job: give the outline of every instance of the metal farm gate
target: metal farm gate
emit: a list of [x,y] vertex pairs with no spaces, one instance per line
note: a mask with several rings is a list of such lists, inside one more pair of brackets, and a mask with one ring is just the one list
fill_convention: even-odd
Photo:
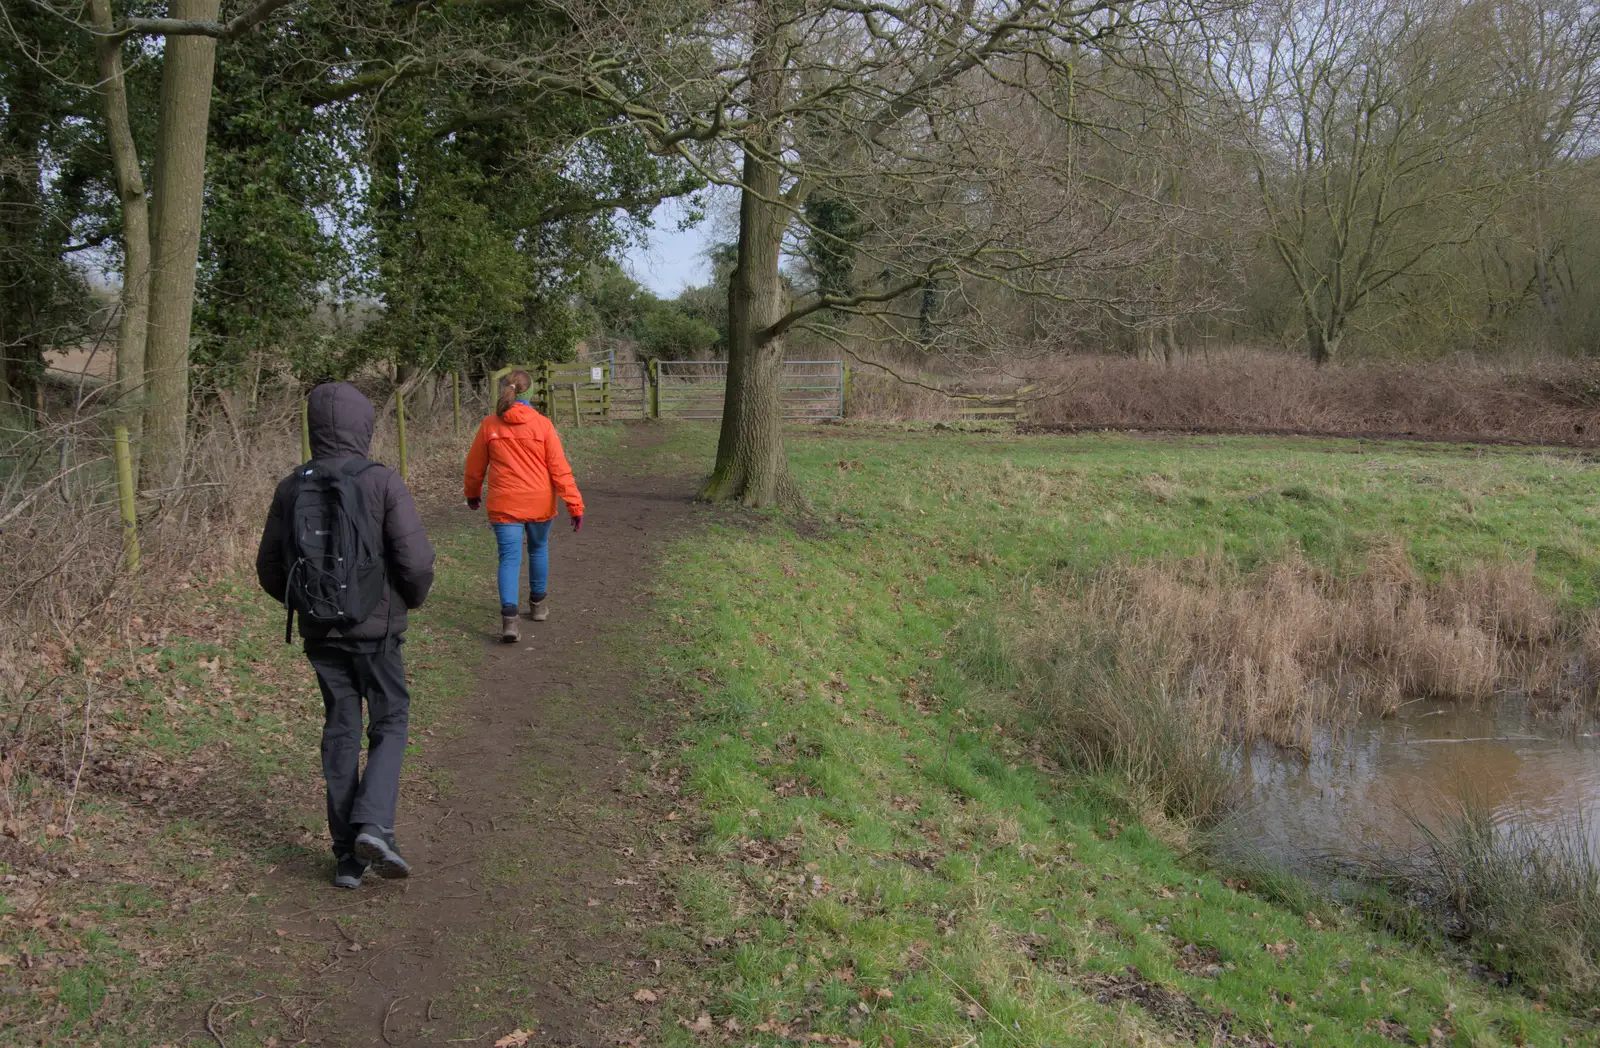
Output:
[[651,376],[646,365],[641,362],[622,362],[611,365],[610,390],[610,417],[616,419],[647,419],[653,417],[652,390]]
[[[612,363],[604,361],[522,366],[534,379],[528,398],[546,415],[559,423],[581,424],[619,419],[672,418],[688,420],[721,420],[727,380],[727,362],[665,361]],[[818,420],[843,418],[849,373],[842,361],[785,361],[779,384],[785,420]],[[489,388],[491,399],[501,376],[514,369],[508,366],[490,374]]]
[[[654,365],[656,394],[655,413],[657,417],[696,420],[717,420],[721,418],[727,379],[727,362],[657,361]],[[846,370],[842,361],[784,361],[780,381],[784,419],[797,420],[835,419],[843,417],[846,391]]]

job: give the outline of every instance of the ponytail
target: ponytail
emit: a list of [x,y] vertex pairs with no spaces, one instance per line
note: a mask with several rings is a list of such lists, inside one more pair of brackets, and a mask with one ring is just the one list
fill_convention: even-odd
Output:
[[496,413],[503,421],[507,421],[506,415],[517,401],[519,395],[531,387],[531,377],[527,371],[518,369],[501,378],[496,407]]

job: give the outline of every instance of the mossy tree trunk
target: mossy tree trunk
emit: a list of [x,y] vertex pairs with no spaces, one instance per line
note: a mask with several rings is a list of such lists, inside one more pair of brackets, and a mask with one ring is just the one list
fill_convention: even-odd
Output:
[[[151,258],[144,414],[145,448],[141,464],[142,481],[146,487],[165,488],[177,484],[182,474],[188,422],[189,352],[205,180],[205,160],[216,43],[210,36],[178,35],[165,40],[160,101],[160,134],[153,166],[151,213]],[[172,0],[170,18],[210,23],[218,17],[219,0]]]
[[[777,129],[747,138],[743,150],[738,260],[729,285],[728,375],[716,464],[700,496],[709,500],[736,500],[751,508],[778,506],[798,509],[804,502],[790,471],[783,439],[781,380],[784,349],[779,324],[789,308],[788,294],[780,272],[782,242],[797,202],[785,197],[779,155],[783,147]],[[775,3],[757,27],[751,59],[752,104],[759,114],[776,113],[784,96],[786,74],[783,64],[785,18]]]

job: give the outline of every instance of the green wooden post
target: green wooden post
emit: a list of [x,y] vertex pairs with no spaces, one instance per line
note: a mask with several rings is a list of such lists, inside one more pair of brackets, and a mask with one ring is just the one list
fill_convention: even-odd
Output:
[[610,417],[610,384],[611,372],[609,364],[603,364],[602,369],[601,398],[601,413],[603,419],[609,421]]
[[661,418],[660,400],[659,359],[651,358],[649,365],[649,377],[651,409],[651,417],[657,419]]
[[844,417],[847,413],[849,399],[851,387],[852,371],[848,365],[842,365],[842,372],[840,402],[840,416]]
[[455,370],[452,374],[453,400],[453,433],[456,438],[460,437],[460,372]]
[[403,387],[397,386],[395,391],[396,399],[399,472],[403,479],[408,479],[408,470],[406,428],[404,404]]
[[137,573],[140,566],[140,552],[138,538],[130,437],[126,426],[116,426],[114,432],[120,508],[124,532],[123,537],[125,569],[131,573]]
[[302,461],[308,462],[312,459],[309,428],[308,398],[302,398],[301,411],[301,439]]

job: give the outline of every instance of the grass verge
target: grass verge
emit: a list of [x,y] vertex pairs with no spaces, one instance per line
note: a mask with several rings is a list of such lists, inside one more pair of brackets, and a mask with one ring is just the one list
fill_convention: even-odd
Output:
[[818,513],[809,522],[718,525],[678,551],[668,573],[663,656],[670,685],[697,698],[697,717],[685,736],[686,781],[700,800],[706,861],[682,873],[679,892],[711,960],[700,998],[683,1003],[677,1043],[1041,1045],[1151,1041],[1315,1045],[1588,1043],[1596,1033],[1577,1018],[1470,978],[1435,955],[1368,926],[1332,927],[1319,915],[1246,893],[1187,864],[1148,827],[1130,818],[1119,788],[1062,767],[992,678],[976,681],[962,636],[1029,591],[1126,563],[1210,553],[1247,572],[1294,552],[1329,570],[1359,571],[1371,550],[1402,537],[1416,571],[1433,581],[1477,560],[1532,555],[1534,576],[1568,609],[1590,600],[1597,522],[1587,505],[1588,464],[1547,455],[1313,441],[1050,439],[858,429],[808,431],[794,442],[795,465]]

